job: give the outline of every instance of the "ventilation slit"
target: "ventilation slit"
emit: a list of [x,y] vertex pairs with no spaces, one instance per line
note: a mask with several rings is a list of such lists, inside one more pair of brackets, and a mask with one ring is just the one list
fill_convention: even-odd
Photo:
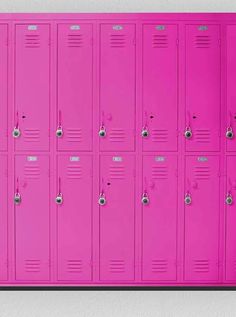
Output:
[[151,137],[153,142],[158,143],[166,143],[168,140],[168,130],[160,129],[152,129],[151,132]]
[[25,271],[29,273],[36,273],[40,272],[40,260],[34,260],[30,259],[32,260],[25,260]]
[[124,260],[110,260],[109,267],[111,273],[124,273],[125,271],[125,264]]
[[125,131],[121,129],[111,129],[109,133],[109,138],[110,142],[124,142],[125,138]]
[[111,34],[110,37],[110,47],[113,48],[121,48],[125,47],[126,43],[125,35],[123,34]]
[[82,261],[80,260],[67,260],[67,269],[68,273],[81,273],[82,271]]
[[209,271],[209,261],[207,260],[195,260],[194,263],[194,271],[197,273],[208,273]]
[[208,129],[196,129],[194,135],[197,143],[210,143],[211,139],[211,137],[210,130]]
[[152,178],[155,179],[168,179],[168,171],[167,166],[159,166],[156,165],[152,166]]
[[210,177],[210,167],[208,166],[195,166],[194,169],[194,175],[195,179],[200,180],[208,180]]
[[124,166],[118,165],[120,166],[116,165],[111,165],[109,168],[109,175],[111,179],[124,179],[125,177],[125,170]]
[[155,48],[168,48],[168,39],[167,35],[165,35],[153,34],[152,41],[152,47]]
[[39,34],[26,34],[25,37],[25,48],[39,48],[40,46],[40,38]]
[[207,35],[197,35],[195,38],[195,47],[198,48],[209,48],[211,45],[211,40],[209,36]]
[[163,260],[157,259],[159,260],[152,260],[152,272],[155,273],[166,273],[168,270],[168,262],[167,260]]
[[24,176],[28,179],[39,179],[40,177],[40,169],[38,165],[25,165],[24,168]]
[[67,44],[69,48],[79,48],[83,46],[83,38],[82,34],[68,34],[67,40]]
[[78,179],[82,178],[82,170],[81,166],[75,165],[68,165],[67,168],[67,178],[70,179]]

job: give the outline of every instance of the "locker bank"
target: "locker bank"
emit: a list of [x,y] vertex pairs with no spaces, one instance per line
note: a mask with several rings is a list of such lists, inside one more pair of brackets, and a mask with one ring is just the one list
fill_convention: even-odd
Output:
[[183,14],[133,13],[129,14],[0,14],[0,286],[144,286],[221,287],[236,286],[236,18],[236,14]]

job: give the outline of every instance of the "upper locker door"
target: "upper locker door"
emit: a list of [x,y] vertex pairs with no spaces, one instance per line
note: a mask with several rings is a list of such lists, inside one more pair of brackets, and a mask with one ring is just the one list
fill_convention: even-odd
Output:
[[184,274],[185,280],[192,281],[217,281],[219,277],[218,275],[219,269],[219,182],[219,156],[186,156],[185,177],[185,251]]
[[135,207],[134,156],[125,154],[117,155],[113,155],[101,156],[100,167],[100,196],[99,200],[100,206],[100,280],[118,281],[125,280],[134,280],[134,225]]
[[62,155],[58,156],[58,190],[57,197],[62,198],[62,204],[60,199],[57,210],[57,236],[58,280],[91,280],[91,266],[92,222],[92,157],[89,155],[82,155],[74,154],[72,155]]
[[8,200],[7,184],[8,186],[7,177],[8,173],[7,172],[7,155],[1,154],[0,157],[0,280],[6,280],[8,275],[7,268],[8,267],[7,260],[8,247],[7,240],[8,226],[7,217],[8,205],[7,198]]
[[177,254],[177,170],[178,168],[176,155],[152,155],[143,157],[143,197],[147,194],[148,204],[143,201],[142,232],[142,280],[157,280],[161,281],[168,280],[176,280]]
[[178,48],[177,44],[178,36],[178,27],[175,25],[156,25],[152,24],[143,26],[143,121],[142,125],[143,147],[144,151],[162,150],[169,151],[173,151],[177,150],[178,124],[178,93]]
[[227,151],[236,151],[236,140],[235,136],[236,130],[236,91],[235,87],[236,77],[236,57],[235,59],[236,53],[236,25],[227,25],[227,48],[226,52],[227,56],[226,58],[227,68],[227,78],[226,82],[227,88],[227,108],[225,128],[225,134],[227,141]]
[[220,27],[217,25],[186,25],[186,76],[185,81],[186,95],[185,134],[186,140],[185,142],[187,151],[215,151],[219,150],[220,138],[220,99],[221,93],[220,76],[221,72],[220,57]]
[[38,281],[49,280],[49,216],[49,203],[50,205],[49,197],[50,193],[49,182],[49,159],[47,155],[30,155],[30,156],[22,155],[17,155],[15,159],[15,225],[16,257],[15,261],[16,265],[16,280],[27,281],[31,280]]
[[225,246],[226,250],[225,251],[225,279],[228,281],[236,281],[236,232],[235,228],[236,220],[236,168],[235,170],[236,164],[236,156],[228,156],[226,162],[227,166],[226,191],[225,195],[226,211],[226,241]]
[[8,50],[7,48],[8,44],[8,29],[7,25],[0,25],[0,151],[4,151],[7,150],[7,120],[8,122],[7,113],[7,91],[8,83],[7,85],[8,79],[8,56],[7,58]]
[[92,144],[92,117],[93,89],[92,80],[93,82],[93,62],[92,35],[93,33],[92,24],[85,24],[64,24],[58,25],[58,87],[57,91],[58,95],[57,118],[57,130],[56,134],[58,138],[58,150],[91,150]]
[[135,116],[135,66],[136,62],[135,51],[135,25],[131,24],[102,24],[100,32],[100,126],[99,130],[100,142],[100,149],[103,151],[115,150],[130,151],[134,150]]
[[23,24],[16,25],[15,34],[15,103],[13,136],[15,137],[15,146],[16,150],[49,150],[49,116],[50,94],[50,27],[46,24],[36,24],[34,25]]

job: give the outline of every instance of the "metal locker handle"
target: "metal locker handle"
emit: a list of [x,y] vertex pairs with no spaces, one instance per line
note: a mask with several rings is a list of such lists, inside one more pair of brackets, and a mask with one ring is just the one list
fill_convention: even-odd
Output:
[[106,203],[106,199],[104,194],[100,194],[99,200],[98,201],[99,205],[104,206]]
[[149,132],[147,128],[144,127],[142,130],[141,134],[143,138],[147,138],[149,136]]
[[232,205],[233,203],[233,198],[231,194],[228,194],[225,201],[227,205]]
[[59,139],[60,138],[63,136],[63,130],[61,126],[59,126],[56,131],[56,135]]
[[191,139],[192,137],[192,131],[190,127],[187,127],[184,134],[186,139]]
[[148,193],[144,193],[142,196],[142,197],[141,201],[143,205],[148,205],[150,201],[149,202],[149,198],[147,194]]
[[233,139],[234,137],[234,135],[232,127],[228,127],[226,133],[226,138],[229,139]]
[[14,138],[16,138],[20,137],[21,133],[20,129],[17,127],[16,126],[13,130],[12,134]]
[[192,203],[192,199],[190,194],[188,192],[185,196],[185,199],[184,200],[186,205],[190,205]]
[[101,126],[99,131],[99,135],[102,139],[103,138],[106,136],[106,130],[104,126]]
[[63,202],[63,197],[61,193],[60,193],[56,196],[55,200],[56,204],[61,205]]
[[19,205],[21,202],[21,196],[18,192],[16,193],[15,193],[14,197],[14,201],[15,205]]

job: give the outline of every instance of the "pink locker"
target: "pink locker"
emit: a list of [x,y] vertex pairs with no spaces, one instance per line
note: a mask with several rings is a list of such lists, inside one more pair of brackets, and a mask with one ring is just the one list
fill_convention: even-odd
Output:
[[225,279],[228,281],[236,281],[236,233],[235,229],[236,219],[236,210],[235,206],[236,196],[236,156],[228,156],[226,161],[227,167],[226,186],[225,199],[225,203],[226,209],[225,207],[226,217],[226,241],[225,248],[226,246],[225,257],[225,268],[226,266]]
[[185,129],[184,134],[186,138],[185,142],[187,151],[215,151],[219,150],[220,130],[220,99],[221,93],[220,76],[221,72],[220,53],[220,29],[218,25],[186,25],[186,76],[185,80],[186,96],[186,108]]
[[185,236],[184,245],[185,249],[184,258],[184,278],[188,281],[217,281],[219,277],[219,213],[219,156],[202,155],[186,156],[185,177]]
[[147,24],[143,26],[143,84],[143,119],[142,126],[143,148],[146,151],[173,151],[177,150],[178,124],[178,37],[178,25]]
[[8,83],[7,85],[8,79],[8,47],[7,49],[8,43],[8,26],[6,25],[0,25],[0,151],[4,151],[7,150],[7,112],[8,114],[7,105],[7,93]]
[[145,155],[143,158],[143,196],[142,201],[143,205],[142,216],[142,280],[164,281],[169,280],[175,281],[177,277],[176,271],[177,261],[177,195],[178,191],[177,186],[177,178],[178,168],[176,155]]
[[226,42],[227,48],[226,50],[227,54],[226,60],[227,66],[227,81],[226,79],[227,87],[226,91],[227,95],[227,111],[226,116],[225,133],[227,148],[228,151],[236,151],[236,140],[235,136],[236,130],[236,92],[235,88],[236,74],[236,62],[235,58],[236,52],[236,25],[227,25],[227,31],[226,36],[227,44]]
[[6,280],[8,275],[8,273],[7,266],[8,268],[7,260],[8,250],[7,252],[8,246],[8,241],[7,237],[8,231],[8,206],[7,201],[8,195],[7,188],[8,182],[7,173],[8,175],[7,166],[7,156],[2,154],[0,156],[0,280]]
[[74,154],[62,155],[58,155],[58,170],[57,193],[57,201],[58,205],[57,212],[57,239],[58,267],[58,280],[91,280],[92,245],[92,159],[91,155],[83,155],[72,153]]
[[100,82],[99,86],[100,94],[100,125],[99,129],[100,147],[101,151],[129,151],[134,150],[135,124],[135,68],[136,64],[135,47],[135,24],[102,24],[100,31]]
[[114,281],[129,280],[134,280],[134,226],[135,204],[135,185],[134,187],[135,173],[134,156],[126,154],[116,154],[110,155],[103,155],[100,159],[100,195],[99,199],[100,209],[100,280]]
[[92,142],[92,114],[93,92],[93,50],[92,46],[93,42],[93,33],[92,24],[80,23],[82,24],[59,24],[58,29],[58,87],[57,91],[58,95],[57,118],[57,129],[56,133],[58,141],[58,150],[91,150]]
[[17,155],[15,158],[15,194],[14,198],[15,206],[15,246],[16,250],[15,254],[16,272],[16,280],[27,281],[41,281],[49,279],[49,228],[50,206],[49,167],[49,159],[48,155],[36,155],[32,153],[28,155]]
[[15,150],[28,150],[45,151],[49,149],[49,125],[50,87],[50,27],[46,24],[17,24],[15,31],[15,101],[14,124],[13,137],[15,137]]

